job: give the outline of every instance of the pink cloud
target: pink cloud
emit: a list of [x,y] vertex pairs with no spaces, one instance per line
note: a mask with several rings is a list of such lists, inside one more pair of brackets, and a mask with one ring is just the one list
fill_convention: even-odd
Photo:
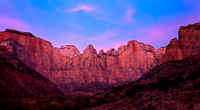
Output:
[[[141,33],[144,35],[142,36],[138,39],[137,40],[144,43],[152,45],[152,44],[157,47],[159,45],[164,43],[162,42],[168,43],[168,42],[171,38],[178,37],[177,32],[178,34],[178,31],[179,25],[175,23],[176,24],[164,25],[157,25],[144,29],[140,30],[140,34]],[[165,46],[164,44],[163,46]]]
[[7,16],[1,15],[0,16],[0,25],[2,26],[1,29],[2,27],[7,28],[12,28],[22,30],[27,30],[25,31],[30,30],[31,27],[26,23],[18,19],[12,18]]
[[141,37],[136,40],[143,42],[147,44],[152,44],[158,48],[160,47],[157,47],[161,45],[166,46],[172,38],[178,38],[178,30],[180,26],[186,26],[188,24],[192,24],[198,22],[199,22],[200,16],[200,15],[197,15],[197,13],[193,12],[190,13],[188,13],[184,16],[178,17],[181,19],[174,19],[173,17],[171,18],[158,23],[153,26],[143,29],[142,28],[139,32],[143,35]]
[[80,5],[72,9],[68,10],[65,11],[70,12],[77,12],[83,10],[81,11],[89,12],[93,12],[97,11],[96,7],[89,5]]
[[132,17],[135,11],[133,8],[130,8],[126,10],[125,15],[125,19],[128,23],[132,24],[133,22],[133,21]]

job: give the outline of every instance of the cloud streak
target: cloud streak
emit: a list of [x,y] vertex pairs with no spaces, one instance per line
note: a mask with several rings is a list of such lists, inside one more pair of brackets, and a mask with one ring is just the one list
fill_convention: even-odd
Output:
[[68,24],[74,28],[79,29],[77,30],[85,31],[87,29],[82,26],[73,22],[68,22]]
[[134,23],[134,22],[132,18],[133,15],[135,11],[133,8],[130,8],[126,10],[125,15],[125,21],[128,21],[126,22],[131,24]]
[[80,5],[76,7],[65,11],[68,12],[76,12],[80,11],[89,12],[96,12],[97,11],[96,7],[89,5]]
[[99,40],[103,41],[108,39],[109,38],[116,36],[119,32],[117,31],[113,32],[115,31],[111,31],[109,30],[107,31],[102,34],[95,37],[88,38],[88,40]]
[[[188,13],[184,16],[179,16],[180,19],[175,19],[172,17],[171,19],[165,20],[159,23],[147,28],[143,29],[142,29],[138,32],[142,33],[142,37],[141,35],[139,39],[138,37],[138,40],[148,44],[153,44],[156,48],[160,48],[161,45],[166,46],[169,42],[169,40],[176,37],[177,39],[178,35],[178,30],[180,26],[183,26],[189,24],[195,23],[199,21],[200,17],[200,15],[198,15],[194,12],[193,11],[190,13]],[[164,44],[166,45],[163,45]]]

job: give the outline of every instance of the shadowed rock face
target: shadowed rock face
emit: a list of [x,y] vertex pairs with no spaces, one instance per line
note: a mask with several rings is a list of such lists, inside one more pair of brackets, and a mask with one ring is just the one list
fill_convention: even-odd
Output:
[[[168,48],[160,48],[156,53],[154,47],[135,41],[129,41],[127,45],[120,46],[117,51],[114,49],[109,50],[105,53],[102,49],[97,55],[96,49],[92,45],[88,45],[88,47],[84,50],[83,55],[79,53],[75,46],[69,46],[58,48],[54,48],[51,43],[45,40],[36,37],[32,37],[29,35],[21,34],[14,32],[7,31],[0,33],[0,45],[6,46],[10,52],[12,52],[14,56],[24,63],[29,67],[36,70],[52,81],[56,83],[59,87],[59,88],[65,92],[74,91],[88,91],[92,92],[101,89],[95,86],[102,85],[99,87],[104,87],[109,86],[115,84],[120,84],[126,81],[133,81],[139,78],[144,74],[159,64],[169,61],[174,60],[179,60],[188,55],[184,53],[183,49],[187,47],[192,50],[189,51],[193,52],[194,46],[190,48],[179,42],[183,42],[180,37],[184,35],[181,31],[186,31],[183,29],[179,29],[179,40],[173,39],[167,47]],[[196,37],[199,37],[192,33],[188,33],[186,37],[192,35]],[[195,31],[196,33],[200,31]],[[84,87],[88,87],[87,89]]]
[[9,97],[15,98],[19,97],[23,97],[42,96],[47,96],[51,94],[60,94],[60,92],[57,88],[56,84],[53,83],[49,80],[36,71],[31,69],[21,62],[13,57],[11,54],[5,47],[1,46],[0,47],[0,91],[0,98]]

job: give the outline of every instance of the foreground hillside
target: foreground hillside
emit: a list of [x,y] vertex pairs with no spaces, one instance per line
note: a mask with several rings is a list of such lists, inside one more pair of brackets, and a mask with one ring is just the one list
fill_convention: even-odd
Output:
[[34,70],[31,69],[21,62],[13,57],[7,50],[5,47],[1,46],[0,47],[0,98],[9,98],[7,97],[14,98],[23,97],[42,96],[47,96],[53,94],[59,94],[60,92],[57,88],[57,86],[53,83],[47,79],[39,73]]
[[200,110],[200,55],[195,55],[195,56],[179,61],[174,61],[168,62],[158,66],[138,80],[118,87],[114,87],[96,95],[96,97],[100,97],[107,101],[107,103],[103,105],[92,108],[89,109],[93,109],[97,110],[106,109],[115,109],[122,110],[122,109],[126,110],[130,109],[137,110],[161,110],[159,109],[166,110]]

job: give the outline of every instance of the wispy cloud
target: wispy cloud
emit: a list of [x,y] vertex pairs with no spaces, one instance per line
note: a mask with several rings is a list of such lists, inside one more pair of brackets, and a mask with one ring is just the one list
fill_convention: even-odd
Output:
[[[138,32],[142,34],[138,40],[143,42],[147,44],[153,44],[156,48],[160,48],[160,46],[165,46],[169,43],[170,39],[179,37],[178,36],[178,30],[180,26],[184,26],[185,25],[194,23],[199,22],[200,16],[200,15],[198,15],[194,12],[193,11],[190,13],[188,13],[184,16],[179,17],[181,19],[174,19],[173,17],[169,19],[161,21],[154,25],[144,29],[142,29]],[[177,17],[178,16],[174,15],[175,16]]]
[[98,8],[98,13],[91,13],[91,15],[95,18],[99,20],[110,22],[110,23],[122,25],[127,24],[133,24],[134,22],[133,16],[135,12],[135,9],[133,8],[128,8],[119,12],[116,12],[116,9],[112,9],[108,10],[106,8],[100,7],[102,8]]
[[88,38],[88,40],[102,40],[100,41],[107,40],[109,38],[116,36],[119,32],[117,31],[111,31],[109,30],[105,32],[104,33],[97,36]]
[[97,10],[95,6],[89,5],[78,5],[77,7],[67,10],[64,11],[69,12],[76,12],[80,11],[89,12],[96,12]]
[[124,18],[126,22],[127,20],[127,23],[130,23],[131,24],[135,22],[133,21],[132,17],[135,11],[135,9],[131,8],[130,8],[126,10]]
[[85,31],[87,29],[82,26],[73,22],[68,22],[68,24],[74,28],[79,29],[77,30]]
[[12,28],[22,30],[26,30],[26,31],[31,29],[31,27],[26,23],[18,19],[12,18],[7,16],[1,15],[0,16],[0,25],[5,28]]

